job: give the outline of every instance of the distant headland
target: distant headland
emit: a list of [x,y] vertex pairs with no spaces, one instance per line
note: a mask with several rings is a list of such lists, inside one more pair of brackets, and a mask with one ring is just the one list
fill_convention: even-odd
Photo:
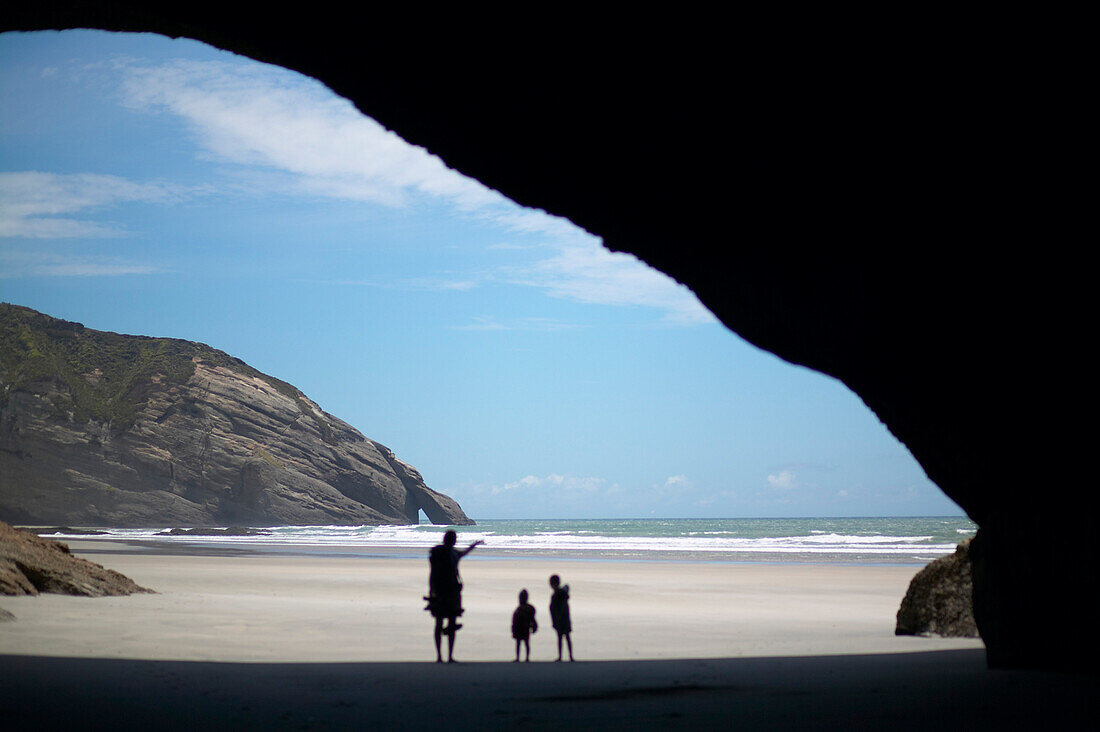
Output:
[[66,524],[82,526],[228,526],[402,524],[417,523],[420,510],[435,524],[473,525],[454,499],[428,488],[418,470],[396,458],[391,450],[323,410],[295,387],[205,344],[177,339],[131,336],[94,330],[16,305],[0,303],[0,520],[25,524]]

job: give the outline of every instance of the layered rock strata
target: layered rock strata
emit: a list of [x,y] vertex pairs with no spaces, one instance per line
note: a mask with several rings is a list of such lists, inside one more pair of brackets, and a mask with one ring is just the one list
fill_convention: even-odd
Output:
[[297,389],[204,344],[172,339],[136,337],[96,331],[16,306],[0,305],[0,383],[0,518],[23,524],[71,524],[81,526],[221,526],[403,524],[418,523],[420,509],[435,524],[473,524],[454,500],[429,488],[417,470],[397,459],[391,451],[325,411]]

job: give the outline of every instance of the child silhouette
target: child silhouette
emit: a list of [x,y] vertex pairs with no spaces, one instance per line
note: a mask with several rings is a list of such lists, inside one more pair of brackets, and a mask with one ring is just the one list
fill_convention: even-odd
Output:
[[530,635],[537,631],[537,623],[535,619],[536,608],[528,602],[528,591],[524,589],[519,592],[519,605],[512,615],[512,635],[516,642],[516,653],[515,662],[520,661],[520,650],[521,642],[526,648],[526,661],[530,662]]
[[563,637],[567,645],[570,661],[574,661],[571,639],[571,625],[570,612],[568,603],[569,595],[568,585],[561,586],[559,576],[555,574],[550,577],[549,582],[553,592],[550,603],[550,611],[552,624],[558,635],[558,661],[562,661],[562,643]]

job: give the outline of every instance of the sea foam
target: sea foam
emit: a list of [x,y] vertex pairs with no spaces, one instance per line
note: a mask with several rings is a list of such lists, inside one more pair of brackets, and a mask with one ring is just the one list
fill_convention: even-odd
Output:
[[[471,527],[458,527],[460,547],[477,540],[485,541],[483,554],[496,553],[521,556],[569,555],[592,559],[685,559],[737,561],[851,561],[918,562],[954,552],[959,535],[972,534],[975,527],[966,518],[928,518],[814,519],[679,519],[641,520],[488,520]],[[368,553],[373,549],[419,554],[440,542],[445,527],[415,526],[296,526],[267,527],[268,534],[245,536],[160,536],[161,529],[109,529],[104,539],[211,546],[248,546],[286,551],[345,550],[349,553]]]

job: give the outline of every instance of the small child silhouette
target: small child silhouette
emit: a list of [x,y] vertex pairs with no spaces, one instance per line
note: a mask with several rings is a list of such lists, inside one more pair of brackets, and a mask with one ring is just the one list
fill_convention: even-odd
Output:
[[571,625],[570,612],[568,603],[569,595],[568,585],[561,586],[559,576],[555,574],[550,577],[549,582],[553,592],[550,603],[550,611],[552,624],[558,635],[558,661],[562,661],[562,643],[563,637],[567,645],[570,661],[574,661],[571,639]]
[[535,619],[536,608],[528,602],[528,591],[524,589],[519,592],[519,605],[512,615],[512,635],[516,642],[516,653],[515,662],[520,661],[520,650],[521,642],[526,648],[526,661],[530,662],[530,634],[537,632],[537,623]]

